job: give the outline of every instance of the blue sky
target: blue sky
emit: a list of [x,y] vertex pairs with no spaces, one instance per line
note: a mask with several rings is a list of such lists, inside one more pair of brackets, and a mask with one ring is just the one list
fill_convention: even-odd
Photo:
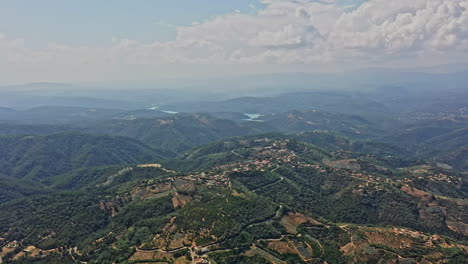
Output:
[[414,68],[448,64],[468,64],[468,0],[232,0],[28,0],[0,0],[0,73],[0,82],[117,80],[115,79],[147,79],[185,76],[207,78],[218,75],[267,73],[281,71],[341,71],[375,67]]
[[[31,44],[40,46],[52,42],[74,45],[107,45],[112,37],[133,39],[141,41],[168,40],[173,39],[175,35],[175,26],[189,25],[195,21],[202,21],[216,16],[234,12],[238,10],[244,13],[253,13],[264,6],[259,0],[138,0],[134,1],[128,0],[83,0],[75,1],[53,0],[0,0],[0,32],[14,38],[26,39]],[[347,5],[365,2],[367,0],[338,0],[339,5]]]
[[54,42],[72,45],[107,45],[113,37],[133,39],[143,41],[165,40],[174,38],[175,32],[174,26],[190,25],[193,21],[201,21],[220,14],[230,13],[236,10],[247,13],[254,12],[250,6],[254,5],[259,8],[261,4],[255,0],[159,0],[83,0],[75,1],[53,0],[1,0],[0,5],[0,32],[13,38],[19,38],[28,40],[28,44],[39,45],[44,45],[50,42]]

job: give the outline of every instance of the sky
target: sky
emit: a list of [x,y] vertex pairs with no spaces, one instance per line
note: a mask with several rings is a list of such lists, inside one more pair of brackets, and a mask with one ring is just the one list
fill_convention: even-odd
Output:
[[127,80],[190,77],[209,78],[213,76],[276,72],[340,71],[371,67],[407,68],[459,63],[468,63],[468,0],[234,0],[137,0],[86,0],[74,1],[52,0],[0,0],[0,83],[51,82],[73,82]]

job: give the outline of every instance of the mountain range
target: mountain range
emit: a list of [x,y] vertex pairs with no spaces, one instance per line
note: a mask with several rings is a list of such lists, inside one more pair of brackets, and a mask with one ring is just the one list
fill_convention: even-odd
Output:
[[448,89],[445,94],[402,87],[364,93],[342,92],[295,92],[265,97],[244,97],[214,101],[177,102],[143,108],[45,105],[26,109],[0,108],[0,213],[0,237],[0,263],[222,263],[268,264],[337,263],[468,263],[468,178],[467,98],[458,88]]

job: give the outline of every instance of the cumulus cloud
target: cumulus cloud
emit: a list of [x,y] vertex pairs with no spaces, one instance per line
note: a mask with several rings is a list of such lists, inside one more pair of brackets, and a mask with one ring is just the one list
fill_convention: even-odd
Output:
[[372,0],[353,7],[340,5],[335,0],[262,0],[264,7],[253,14],[234,12],[186,26],[178,26],[176,37],[173,41],[147,43],[126,39],[114,39],[108,48],[75,47],[53,44],[42,50],[30,50],[23,40],[12,40],[0,34],[0,60],[12,63],[90,63],[135,64],[194,63],[239,63],[317,64],[324,63],[338,63],[349,61],[362,64],[378,61],[389,61],[402,58],[423,61],[431,56],[467,58],[453,55],[467,53],[468,41],[468,0]]
[[416,0],[412,1],[398,0],[392,0],[385,5],[380,1],[369,1],[354,11],[342,14],[336,23],[334,28],[330,33],[328,41],[335,49],[345,50],[350,49],[364,51],[376,49],[390,53],[424,50],[444,50],[462,48],[468,37],[468,16],[467,9],[468,1],[429,0]]

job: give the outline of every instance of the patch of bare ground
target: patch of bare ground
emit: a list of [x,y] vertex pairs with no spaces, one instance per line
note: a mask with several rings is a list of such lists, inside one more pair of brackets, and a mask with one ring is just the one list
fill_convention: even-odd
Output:
[[453,207],[452,210],[447,210],[446,223],[448,228],[455,232],[468,236],[468,213],[466,210],[468,204],[468,200],[464,199],[458,199],[442,196],[437,196],[437,200],[449,200],[457,205],[456,211]]
[[407,194],[416,198],[418,198],[424,201],[431,201],[435,199],[434,195],[428,192],[417,189],[406,184],[401,187],[401,190]]
[[168,251],[176,250],[191,245],[193,240],[195,236],[191,233],[187,233],[177,232],[177,227],[174,223],[176,217],[173,217],[165,226],[162,230],[163,232],[155,236],[152,241],[152,245],[149,245],[154,249],[159,249],[163,250]]
[[274,250],[279,253],[282,254],[288,253],[297,254],[297,252],[294,248],[290,246],[289,242],[285,241],[273,241],[268,243],[268,247],[273,250]]
[[43,250],[40,249],[32,245],[29,245],[24,249],[13,257],[13,260],[17,260],[21,258],[26,256],[29,257],[36,257],[41,255],[45,255],[59,252],[59,249]]
[[[433,217],[429,210],[426,209],[429,208],[441,213],[446,219],[445,223],[449,229],[453,231],[463,235],[468,236],[468,223],[463,219],[466,219],[466,213],[464,210],[466,207],[467,201],[462,199],[456,199],[440,196],[435,196],[429,192],[423,191],[405,184],[401,188],[402,191],[413,197],[420,199],[421,202],[419,206],[420,217],[424,219]],[[443,199],[451,201],[458,205],[458,209],[449,209],[443,206],[441,206],[438,200],[443,200]]]
[[280,259],[279,259],[268,252],[255,246],[252,246],[250,250],[246,251],[244,254],[247,256],[253,256],[258,255],[268,260],[274,264],[287,264],[287,262],[283,261]]
[[342,160],[328,161],[324,161],[324,164],[330,167],[338,169],[361,170],[361,167],[357,160],[355,159],[344,159]]
[[232,194],[233,196],[245,198],[247,196],[243,193],[239,193],[237,190],[233,189],[232,190]]
[[171,170],[170,170],[163,168],[161,164],[140,164],[142,165],[137,165],[137,167],[142,168],[159,168],[164,171],[167,172],[171,173],[175,173],[175,171]]
[[174,260],[174,264],[184,264],[191,263],[191,261],[190,261],[184,256],[182,257],[181,257],[177,259]]
[[376,229],[372,231],[364,232],[364,234],[367,238],[370,243],[375,244],[385,245],[394,248],[409,248],[414,244],[414,239],[407,237],[401,233],[395,233],[388,230],[382,230]]
[[131,192],[131,195],[132,199],[143,199],[151,197],[163,197],[169,195],[172,191],[172,184],[169,182],[165,182],[167,183],[162,183],[154,184],[146,186],[138,186],[133,188]]
[[416,166],[408,168],[408,171],[411,173],[416,175],[427,174],[432,167],[428,165],[419,165],[421,166]]
[[[351,240],[348,244],[344,245],[341,250],[345,256],[352,256],[357,257],[359,261],[365,261],[359,258],[366,256],[365,251],[377,245],[380,245],[394,249],[389,251],[384,248],[377,246],[378,250],[387,252],[395,255],[395,258],[403,261],[404,257],[397,254],[399,249],[409,249],[415,247],[433,248],[435,251],[425,255],[421,261],[425,260],[426,262],[413,262],[418,264],[426,263],[446,263],[446,257],[437,250],[439,248],[458,248],[464,250],[468,255],[468,247],[463,245],[450,242],[443,238],[437,235],[429,235],[421,232],[403,228],[366,227],[364,226],[357,227],[353,229],[348,228],[346,224],[340,227],[350,234]],[[431,259],[431,262],[426,261]],[[396,263],[401,263],[397,261]]]
[[281,254],[284,254],[289,253],[298,255],[303,261],[308,261],[312,260],[313,254],[313,250],[311,246],[305,242],[292,239],[288,239],[285,241],[273,241],[269,242],[268,247],[273,250]]
[[159,121],[159,125],[164,126],[168,125],[173,124],[174,121],[169,119],[168,120],[162,119],[157,120]]
[[189,196],[184,195],[177,193],[175,193],[172,198],[173,207],[176,208],[181,208],[185,207],[187,203],[191,201],[192,198]]
[[[169,259],[173,258],[173,254],[172,253],[162,252],[151,252],[137,251],[130,257],[129,261],[143,261],[160,260],[165,258]],[[167,262],[156,262],[159,263],[169,263]],[[150,262],[153,263],[155,262]]]
[[465,223],[460,221],[451,221],[447,220],[446,223],[448,227],[449,228],[453,231],[459,233],[464,234],[462,235],[468,236],[468,224]]
[[191,181],[178,178],[176,178],[173,183],[175,188],[177,191],[186,192],[193,192],[195,189],[195,184]]
[[160,168],[162,167],[161,164],[140,164],[142,165],[138,165],[137,167],[142,168]]
[[133,168],[129,167],[130,168],[125,168],[110,176],[106,179],[106,182],[97,185],[98,187],[101,186],[109,186],[114,180],[116,178],[122,175],[133,170]]
[[100,209],[108,215],[109,215],[113,217],[117,214],[117,206],[115,205],[113,201],[100,201],[99,204]]
[[[17,260],[21,258],[26,257],[31,258],[44,256],[61,252],[66,251],[72,254],[72,253],[81,255],[77,247],[71,248],[56,248],[48,250],[44,250],[36,247],[32,245],[29,245],[12,257],[13,260]],[[20,247],[20,243],[16,241],[12,241],[3,247],[0,252],[0,263],[3,263],[2,258],[7,254],[12,252],[19,247]]]
[[7,244],[7,245],[3,247],[0,253],[0,259],[2,258],[9,253],[15,250],[16,247],[18,246],[16,241],[14,241]]
[[34,246],[29,246],[17,254],[13,257],[13,260],[17,260],[22,257],[27,256],[31,257],[35,257],[41,254],[41,250],[39,249]]
[[341,251],[345,256],[353,254],[356,250],[357,248],[354,243],[355,242],[350,242],[340,248]]
[[282,217],[281,222],[282,225],[286,228],[287,232],[293,234],[297,234],[297,227],[302,224],[307,223],[318,225],[322,224],[318,221],[312,218],[299,213],[295,213],[289,212],[287,216]]

